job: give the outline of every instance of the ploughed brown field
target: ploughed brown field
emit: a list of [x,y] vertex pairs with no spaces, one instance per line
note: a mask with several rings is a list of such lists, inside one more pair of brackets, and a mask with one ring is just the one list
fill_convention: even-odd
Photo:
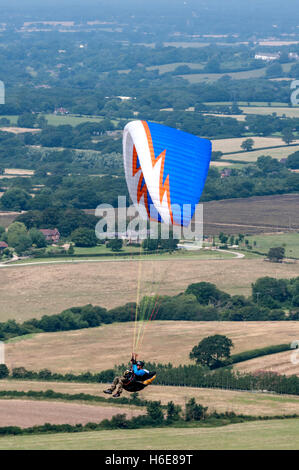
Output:
[[[18,212],[14,212],[2,211],[4,212],[0,212],[0,225],[6,227],[7,227],[21,214]],[[3,192],[2,194],[4,194]]]
[[[67,308],[89,304],[98,305],[108,308],[113,308],[127,303],[136,301],[139,272],[139,260],[123,261],[103,261],[94,263],[38,265],[1,268],[0,299],[0,321],[11,319],[22,321],[34,318],[39,318],[45,314],[56,314]],[[239,259],[207,260],[185,259],[142,261],[142,282],[140,288],[140,295],[155,293],[169,295],[174,295],[184,291],[189,284],[204,281],[216,284],[218,288],[232,294],[251,295],[251,284],[261,277],[268,276],[279,278],[291,278],[299,275],[299,264],[270,263],[260,259]],[[151,282],[156,278],[156,283]]]
[[271,196],[234,199],[207,202],[203,204],[204,208],[203,218],[204,222],[203,227],[205,235],[218,235],[221,231],[230,234],[252,234],[282,231],[299,230],[299,194],[288,194],[284,195],[275,195]]
[[121,408],[110,406],[101,406],[86,404],[30,400],[0,399],[0,427],[11,426],[18,426],[24,428],[47,423],[54,424],[86,424],[89,422],[94,422],[98,423],[105,419],[110,419],[117,414],[122,413],[126,413],[128,418],[146,413],[144,410],[131,409],[128,407],[120,409]]
[[[23,366],[28,369],[37,371],[46,368],[54,372],[66,373],[71,372],[77,373],[85,371],[98,372],[129,361],[132,350],[132,343],[134,328],[134,322],[102,325],[97,328],[55,333],[42,333],[7,344],[5,350],[7,367],[11,368]],[[193,347],[205,337],[217,334],[226,335],[234,342],[233,354],[240,352],[277,344],[290,343],[299,337],[299,322],[294,321],[286,322],[221,322],[153,321],[147,325],[140,355],[142,359],[152,362],[171,363],[175,366],[182,364],[190,364],[189,354]],[[258,369],[263,367],[259,364]]]
[[[219,235],[220,231],[230,234],[255,234],[282,231],[290,231],[299,229],[299,213],[298,209],[299,203],[299,194],[294,193],[292,194],[265,196],[256,196],[248,198],[236,198],[205,202],[203,204],[203,231],[204,235]],[[94,214],[94,210],[86,210],[86,212]],[[217,164],[222,162],[213,162]]]

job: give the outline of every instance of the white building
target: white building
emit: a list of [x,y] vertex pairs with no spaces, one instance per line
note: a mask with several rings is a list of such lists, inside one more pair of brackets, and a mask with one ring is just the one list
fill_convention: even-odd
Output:
[[278,53],[256,53],[255,55],[255,59],[257,60],[261,60],[269,62],[272,61],[277,60],[280,58],[280,54]]

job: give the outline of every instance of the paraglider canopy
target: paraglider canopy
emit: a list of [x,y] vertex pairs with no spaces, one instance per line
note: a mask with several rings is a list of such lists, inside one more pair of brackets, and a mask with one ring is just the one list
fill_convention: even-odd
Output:
[[147,121],[134,121],[127,124],[124,130],[123,144],[124,164],[127,184],[132,201],[144,218],[148,218],[171,225],[189,226],[191,220],[203,190],[208,171],[211,155],[211,141],[159,124]]

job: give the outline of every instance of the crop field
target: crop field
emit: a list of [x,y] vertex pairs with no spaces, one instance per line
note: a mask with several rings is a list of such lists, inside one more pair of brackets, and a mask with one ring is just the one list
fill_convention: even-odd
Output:
[[[292,350],[284,352],[270,355],[245,361],[234,366],[235,369],[244,372],[252,372],[258,370],[263,370],[267,371],[276,372],[280,374],[291,375],[299,375],[299,357],[298,350]],[[299,336],[294,335],[294,341],[298,340]]]
[[[23,366],[31,370],[40,370],[46,367],[55,372],[80,372],[89,370],[94,372],[106,369],[127,362],[131,352],[134,333],[134,322],[120,324],[116,323],[93,328],[63,332],[35,334],[6,343],[5,352],[6,362],[9,368]],[[294,321],[284,322],[230,322],[152,321],[146,326],[144,340],[142,344],[142,355],[152,362],[171,363],[176,366],[182,364],[190,364],[189,354],[192,348],[205,337],[216,334],[222,334],[228,336],[234,343],[232,354],[276,344],[290,343],[299,338],[299,323]]]
[[[246,138],[242,137],[241,138],[223,139],[216,139],[212,141],[213,151],[221,151],[226,154],[232,153],[233,152],[237,152],[242,150],[241,146]],[[254,145],[253,149],[257,149],[271,147],[281,147],[285,145],[282,139],[278,137],[267,137],[253,136],[251,137],[254,141]],[[291,153],[296,150],[291,150],[295,147],[290,147],[286,146]],[[293,144],[298,143],[299,146],[299,141],[294,141]],[[268,149],[267,152],[270,152],[274,149]]]
[[231,118],[235,119],[241,122],[244,122],[246,119],[246,115],[244,114],[235,115],[225,114],[219,114],[207,113],[203,113],[204,116],[224,117]]
[[[140,261],[112,261],[39,265],[17,266],[1,268],[1,284],[0,288],[1,302],[0,321],[14,319],[19,322],[29,319],[59,313],[63,310],[70,307],[91,304],[112,308],[129,302],[136,301]],[[153,278],[155,279],[154,293],[169,295],[174,295],[184,291],[189,284],[202,281],[211,282],[217,285],[221,289],[231,294],[238,294],[249,295],[251,291],[251,283],[260,277],[271,276],[278,278],[290,278],[298,276],[298,264],[274,264],[265,262],[262,258],[256,259],[244,259],[203,260],[191,259],[157,261],[149,260],[141,263],[142,276],[140,280],[140,290],[143,295],[153,292]],[[239,232],[245,232],[238,226]]]
[[[268,393],[226,390],[185,387],[165,386],[152,385],[139,393],[140,398],[147,400],[160,400],[164,406],[170,401],[181,406],[183,410],[186,402],[191,398],[195,398],[196,402],[208,408],[208,412],[233,412],[244,415],[277,416],[284,415],[299,414],[299,397],[291,395],[275,395]],[[103,390],[107,388],[108,384],[103,384],[56,382],[25,381],[8,379],[0,381],[0,390],[30,391],[42,391],[53,390],[57,393],[73,394],[82,393],[103,397],[107,399],[107,395],[103,395]],[[95,407],[101,407],[105,412],[104,407],[108,412],[121,413],[126,413],[129,418],[131,411],[136,412],[139,408],[132,405],[120,405],[116,399],[115,401],[106,403],[90,402]],[[128,392],[124,391],[122,396],[129,397]],[[72,403],[78,403],[78,401],[72,401]],[[80,400],[80,404],[85,403]],[[59,401],[60,404],[66,403]]]
[[270,114],[276,113],[278,117],[279,116],[283,116],[284,115],[291,118],[299,117],[299,106],[297,107],[286,107],[268,106],[264,106],[252,107],[254,106],[246,107],[242,107],[241,105],[241,108],[245,114],[272,115]]
[[136,430],[120,430],[78,433],[74,434],[61,434],[30,436],[0,437],[0,449],[23,450],[40,450],[44,449],[51,450],[108,450],[115,449],[120,450],[170,450],[182,449],[189,450],[252,450],[256,449],[265,450],[298,450],[299,446],[297,438],[299,427],[299,418],[292,419],[241,423],[215,428],[204,427],[196,428],[160,428]]
[[[281,232],[298,231],[299,227],[299,215],[298,211],[299,201],[299,194],[287,194],[285,195],[261,196],[252,197],[244,199],[231,199],[207,202],[203,204],[203,227],[204,235],[218,235],[221,231],[230,234],[252,234],[275,232]],[[257,269],[262,267],[257,263]],[[297,274],[299,269],[297,266]]]
[[19,168],[6,168],[4,172],[4,176],[9,175],[16,177],[14,176],[22,176],[27,175],[25,176],[30,176],[34,175],[34,170],[23,169]]
[[128,418],[145,413],[142,409],[131,409],[123,407],[121,411],[118,407],[93,405],[89,404],[75,403],[68,403],[62,402],[41,400],[0,399],[0,427],[9,426],[17,426],[24,428],[47,423],[54,424],[86,424],[89,422],[99,422],[105,419],[110,419],[117,414],[121,412],[127,414]]
[[41,129],[37,129],[18,127],[0,127],[0,132],[9,132],[14,134],[31,133],[36,133],[41,131]]
[[260,156],[270,156],[279,160],[287,157],[293,153],[299,151],[299,144],[294,146],[286,146],[268,149],[253,150],[249,152],[241,152],[236,154],[224,155],[219,162],[223,164],[227,160],[231,160],[240,162],[253,163],[257,161]]

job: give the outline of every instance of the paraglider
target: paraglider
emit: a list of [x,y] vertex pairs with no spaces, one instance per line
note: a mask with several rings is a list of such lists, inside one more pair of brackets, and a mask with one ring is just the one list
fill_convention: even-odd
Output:
[[[142,390],[148,385],[152,383],[156,377],[156,372],[150,372],[144,368],[144,361],[137,361],[137,355],[133,353],[131,360],[132,366],[130,370],[126,370],[123,375],[119,377],[115,377],[112,384],[108,389],[104,390],[104,393],[109,394],[113,394],[113,397],[118,398],[121,394],[123,389],[129,392],[137,392]],[[116,390],[115,394],[112,393]]]
[[[134,205],[143,219],[152,220],[172,226],[188,227],[191,221],[203,190],[209,167],[212,147],[210,141],[163,125],[147,121],[132,121],[125,126],[123,138],[123,150],[125,173],[129,193]],[[137,351],[141,347],[146,323],[156,318],[161,302],[161,297],[151,289],[149,294],[140,301],[141,283],[141,257],[140,255],[133,341],[133,351]],[[116,390],[113,397],[119,397],[123,389],[129,392],[140,391],[153,382],[157,374],[144,369],[142,361],[136,361],[136,354],[132,354],[132,368],[124,372],[122,376],[116,377],[110,387],[104,393],[112,394]],[[157,285],[157,277],[155,273],[152,277],[152,285]]]

